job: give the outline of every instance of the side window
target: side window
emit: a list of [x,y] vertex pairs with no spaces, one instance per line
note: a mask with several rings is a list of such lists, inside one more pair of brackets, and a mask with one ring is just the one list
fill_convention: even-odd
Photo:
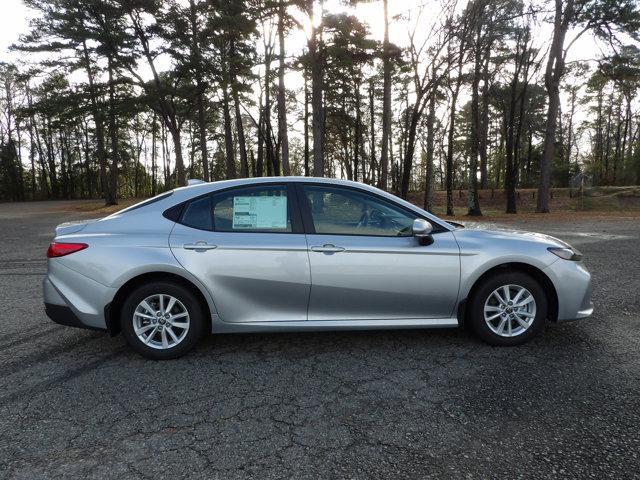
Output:
[[209,196],[203,197],[190,202],[186,207],[182,216],[181,223],[190,227],[203,230],[212,230],[211,200]]
[[411,236],[413,223],[415,217],[390,203],[369,194],[355,190],[336,187],[318,186],[311,185],[303,187],[306,199],[308,203],[316,234],[357,235],[380,236]]
[[293,232],[291,218],[291,207],[288,202],[287,187],[283,185],[262,185],[260,186],[243,188],[226,191],[212,196],[213,230],[221,232],[254,232],[277,233],[289,233]]

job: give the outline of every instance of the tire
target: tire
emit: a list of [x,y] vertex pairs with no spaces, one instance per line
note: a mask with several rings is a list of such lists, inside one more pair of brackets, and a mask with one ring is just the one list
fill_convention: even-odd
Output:
[[[482,282],[472,295],[469,305],[469,317],[471,326],[478,337],[487,343],[498,346],[513,346],[525,343],[534,337],[543,329],[547,314],[548,303],[545,292],[539,283],[531,276],[522,272],[513,271],[494,274]],[[507,286],[509,302],[504,300],[508,297],[505,288]]]
[[[127,298],[122,307],[120,320],[123,334],[130,347],[144,357],[155,360],[164,360],[178,358],[193,349],[203,335],[206,329],[205,317],[200,304],[195,295],[186,288],[181,285],[166,281],[158,281],[142,285],[134,290]],[[165,309],[160,310],[160,301]],[[142,339],[150,337],[146,343]]]

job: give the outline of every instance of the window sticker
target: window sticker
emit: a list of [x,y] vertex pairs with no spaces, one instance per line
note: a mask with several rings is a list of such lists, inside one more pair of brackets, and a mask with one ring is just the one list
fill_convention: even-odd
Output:
[[233,205],[233,229],[287,229],[287,196],[234,196]]

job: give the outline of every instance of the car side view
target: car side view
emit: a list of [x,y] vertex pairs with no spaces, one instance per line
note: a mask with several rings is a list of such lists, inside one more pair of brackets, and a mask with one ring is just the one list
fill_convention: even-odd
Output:
[[122,333],[131,348],[151,359],[176,358],[191,350],[205,332],[214,333],[357,329],[390,329],[470,326],[481,339],[493,345],[507,346],[525,343],[541,330],[546,320],[553,322],[584,318],[592,314],[590,274],[585,269],[580,252],[558,239],[540,234],[463,228],[444,221],[405,201],[373,187],[351,181],[302,177],[242,179],[190,185],[167,192],[99,220],[66,223],[56,227],[56,236],[49,248],[47,274],[43,282],[45,307],[48,316],[59,324]]

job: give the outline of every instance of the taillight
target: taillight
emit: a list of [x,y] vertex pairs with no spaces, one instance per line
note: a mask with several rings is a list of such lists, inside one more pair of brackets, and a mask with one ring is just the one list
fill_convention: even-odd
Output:
[[74,253],[84,249],[88,247],[88,245],[84,243],[64,243],[52,242],[47,251],[47,257],[50,258],[60,257]]

